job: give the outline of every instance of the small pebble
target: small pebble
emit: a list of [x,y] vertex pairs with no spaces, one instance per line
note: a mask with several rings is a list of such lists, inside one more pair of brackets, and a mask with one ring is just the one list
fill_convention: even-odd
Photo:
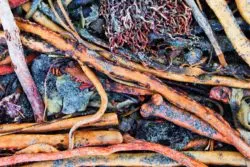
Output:
[[196,48],[191,50],[187,53],[183,55],[185,56],[184,57],[187,62],[191,65],[192,65],[199,62],[201,59],[203,53],[202,50]]

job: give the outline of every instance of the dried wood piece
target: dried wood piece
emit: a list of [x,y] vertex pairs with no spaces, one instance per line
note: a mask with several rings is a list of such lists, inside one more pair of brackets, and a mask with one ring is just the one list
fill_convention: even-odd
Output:
[[224,0],[206,0],[206,1],[209,6],[214,12],[218,18],[223,27],[226,34],[229,39],[237,52],[246,63],[250,66],[250,41],[249,41],[241,30],[238,24],[237,23],[235,18],[226,1]]
[[[180,166],[180,164],[171,160],[167,157],[163,157],[162,155],[155,153],[116,153],[111,155],[103,156],[84,156],[60,160],[40,162],[23,165],[22,167],[54,167],[54,164],[60,163],[60,167],[66,167],[70,164],[72,166],[154,166],[169,167]],[[184,154],[189,155],[193,157],[197,160],[202,162],[208,165],[220,165],[241,166],[246,166],[249,161],[243,157],[240,153],[236,152],[222,151],[185,151]]]
[[207,36],[211,43],[214,48],[216,54],[218,58],[221,65],[223,66],[227,66],[227,64],[223,53],[216,38],[215,34],[214,34],[212,29],[208,21],[202,13],[196,4],[197,3],[193,0],[185,0],[185,1],[189,6],[192,10],[193,15],[198,24],[202,27]]
[[[69,141],[68,138],[68,133],[64,133],[62,134],[15,134],[3,136],[0,136],[0,149],[3,150],[18,150],[23,149],[34,144],[47,144],[57,148],[68,148]],[[119,144],[123,142],[123,138],[120,132],[116,131],[98,130],[94,131],[76,131],[75,135],[75,139],[74,146],[76,147],[106,145]],[[21,141],[22,142],[17,142],[17,141]]]
[[86,147],[70,150],[53,153],[47,153],[27,154],[23,154],[0,158],[0,164],[1,166],[8,165],[12,165],[20,163],[41,161],[54,160],[70,158],[82,156],[93,156],[100,155],[107,156],[113,153],[123,151],[143,151],[141,150],[149,151],[153,151],[159,153],[176,161],[180,164],[189,167],[204,167],[208,166],[180,152],[174,150],[162,145],[148,142],[140,141],[134,141],[130,143],[129,143],[113,145],[105,147]]
[[[0,125],[0,136],[5,133],[17,132],[34,133],[38,133],[56,131],[70,129],[75,123],[83,119],[85,119],[89,117],[91,117],[91,115],[86,115],[88,116],[83,116],[72,118],[65,119],[53,121],[54,122],[48,122],[39,124],[31,123],[10,124],[4,124]],[[118,118],[117,114],[113,113],[107,113],[102,116],[100,120],[95,123],[84,125],[81,127],[98,127],[111,126],[115,126],[119,124]]]
[[35,34],[55,47],[65,52],[68,56],[70,56],[75,59],[93,67],[97,70],[109,76],[115,76],[124,80],[132,81],[137,82],[144,86],[150,90],[162,94],[167,100],[175,105],[188,111],[194,114],[209,124],[220,133],[245,156],[250,158],[250,146],[242,140],[239,136],[239,134],[224,121],[223,118],[217,116],[214,111],[212,111],[183,94],[175,90],[161,82],[158,79],[146,74],[116,65],[102,58],[102,57],[92,50],[88,50],[83,44],[76,45],[75,41],[66,40],[61,36],[53,32],[48,33],[49,30],[47,30],[43,27],[27,21],[20,19],[15,19],[19,27],[24,31]]
[[3,27],[4,31],[5,29],[5,34],[10,56],[14,67],[14,71],[15,71],[24,91],[30,103],[33,110],[34,115],[36,122],[43,122],[44,108],[44,104],[35,84],[30,73],[27,65],[25,61],[23,50],[19,34],[19,30],[16,24],[12,13],[9,5],[8,0],[1,0],[0,3],[0,17]]

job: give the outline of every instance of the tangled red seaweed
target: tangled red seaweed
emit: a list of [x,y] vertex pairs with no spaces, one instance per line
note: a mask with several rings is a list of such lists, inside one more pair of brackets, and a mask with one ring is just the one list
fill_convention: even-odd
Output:
[[132,51],[144,51],[148,44],[148,34],[152,32],[160,34],[181,35],[186,35],[190,33],[190,25],[192,20],[192,16],[191,9],[185,4],[183,0],[101,0],[101,12],[106,20],[106,34],[109,39],[110,47],[113,50],[120,47],[124,46],[128,46]]

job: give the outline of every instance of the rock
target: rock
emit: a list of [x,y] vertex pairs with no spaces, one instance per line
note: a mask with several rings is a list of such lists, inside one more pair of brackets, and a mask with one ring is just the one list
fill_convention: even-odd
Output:
[[136,138],[141,139],[147,140],[147,141],[159,143],[170,147],[174,149],[180,150],[181,149],[191,140],[196,136],[189,131],[185,129],[175,125],[169,122],[161,122],[149,121],[141,120],[137,122],[139,123],[138,124],[136,132]]
[[93,92],[88,90],[88,89],[81,90],[79,89],[80,83],[79,83],[72,81],[69,75],[64,75],[60,77],[59,76],[56,82],[56,87],[60,96],[63,100],[63,104],[62,113],[67,114],[71,114],[75,112],[84,111],[86,108],[89,102],[89,100]]
[[105,20],[103,18],[99,18],[93,22],[89,25],[90,29],[93,30],[94,34],[95,33],[101,34],[104,33],[104,28]]
[[184,57],[187,62],[191,65],[192,65],[199,62],[201,60],[203,52],[202,51],[202,50],[195,48],[191,50],[187,53],[183,55],[185,56]]
[[134,119],[130,117],[128,118],[122,118],[122,119],[119,125],[119,129],[124,132],[128,132],[134,129],[132,128],[134,127],[136,123],[135,119]]
[[94,2],[96,0],[74,0],[68,5],[68,9],[75,9],[79,7],[79,6],[83,6],[88,5]]

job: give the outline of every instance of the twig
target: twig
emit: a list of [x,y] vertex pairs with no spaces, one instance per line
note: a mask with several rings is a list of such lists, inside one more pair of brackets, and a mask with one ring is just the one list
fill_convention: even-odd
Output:
[[8,0],[1,0],[0,3],[0,17],[5,33],[8,47],[10,56],[14,67],[14,69],[26,95],[30,103],[34,113],[34,115],[36,122],[42,122],[43,120],[44,105],[41,97],[38,91],[30,73],[26,63],[25,60],[22,46],[19,34],[19,30],[16,24],[12,13],[9,5]]
[[216,54],[217,55],[221,65],[223,66],[227,66],[227,64],[223,53],[216,38],[210,25],[209,24],[208,20],[205,17],[201,12],[196,3],[194,0],[185,0],[186,2],[192,10],[194,18],[195,18],[197,22],[203,29],[215,50]]

